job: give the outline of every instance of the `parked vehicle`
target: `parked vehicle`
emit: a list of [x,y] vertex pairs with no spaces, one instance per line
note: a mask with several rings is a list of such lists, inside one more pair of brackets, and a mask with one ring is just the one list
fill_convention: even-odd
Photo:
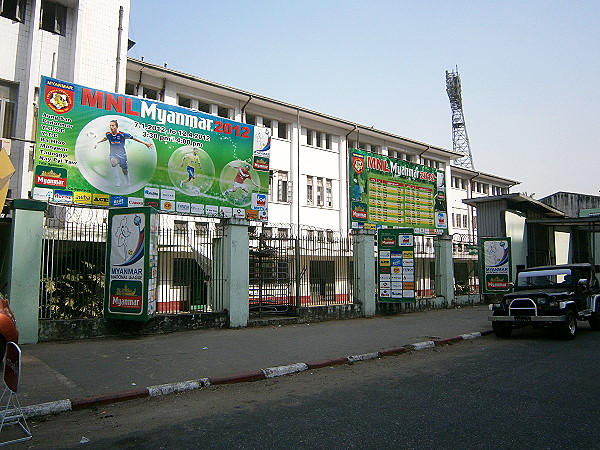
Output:
[[514,329],[526,326],[551,327],[555,328],[563,339],[575,339],[577,332],[577,320],[588,320],[593,330],[600,330],[600,289],[594,265],[583,263],[562,265],[532,267],[518,272],[513,293],[504,295],[500,303],[490,304],[490,310],[494,313],[490,318],[495,336],[508,339]]
[[4,358],[5,351],[7,342],[11,342],[18,343],[19,334],[14,315],[9,305],[9,301],[0,293],[0,358]]

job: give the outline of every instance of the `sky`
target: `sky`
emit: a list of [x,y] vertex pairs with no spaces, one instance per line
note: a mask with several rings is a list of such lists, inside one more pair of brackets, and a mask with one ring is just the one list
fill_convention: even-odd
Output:
[[380,0],[305,0],[301,1],[181,0],[168,3],[156,0],[131,0],[129,38],[137,42],[128,55],[199,77],[433,145],[452,150],[451,110],[445,83],[445,71],[458,69],[461,78],[463,110],[475,170],[521,182],[511,191],[526,193],[538,199],[559,191],[600,195],[600,2],[596,0],[477,0]]

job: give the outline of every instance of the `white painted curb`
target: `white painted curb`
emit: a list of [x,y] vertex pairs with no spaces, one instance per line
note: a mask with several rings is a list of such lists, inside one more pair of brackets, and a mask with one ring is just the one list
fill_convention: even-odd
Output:
[[303,363],[297,363],[293,364],[263,369],[262,370],[266,378],[270,378],[287,375],[289,374],[301,372],[307,370],[308,368],[307,364]]
[[27,418],[36,416],[40,416],[59,413],[61,412],[70,411],[72,408],[71,401],[67,399],[68,400],[62,400],[29,406],[22,408],[24,416]]
[[412,344],[410,344],[413,350],[421,350],[435,347],[435,342],[433,341],[423,341],[425,342],[420,342]]
[[373,352],[375,353],[369,353],[358,355],[350,356],[347,358],[349,363],[350,362],[364,361],[367,360],[376,359],[380,357],[379,353],[377,352]]
[[147,387],[148,392],[150,397],[154,397],[162,395],[166,395],[171,394],[176,392],[180,392],[197,389],[210,385],[210,382],[208,378],[203,378],[198,380],[193,380],[175,383],[172,383]]
[[479,338],[481,337],[481,333],[479,332],[476,332],[472,333],[461,335],[461,337],[463,340],[467,340]]

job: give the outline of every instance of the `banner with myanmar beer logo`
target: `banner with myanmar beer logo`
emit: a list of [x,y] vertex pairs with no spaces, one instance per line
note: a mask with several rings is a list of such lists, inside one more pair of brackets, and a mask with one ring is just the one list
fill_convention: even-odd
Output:
[[417,234],[442,234],[448,231],[445,177],[445,171],[375,154],[357,149],[351,149],[349,153],[349,209],[351,228],[375,228],[379,226],[410,228]]
[[485,294],[506,293],[511,291],[512,272],[511,251],[511,237],[496,238],[481,238],[482,251],[483,255],[482,262],[483,287],[482,292]]
[[41,83],[33,187],[33,198],[61,203],[77,203],[104,206],[152,206],[159,210],[202,215],[266,220],[271,135],[268,129],[238,122],[178,106],[141,98],[98,90],[43,76]]

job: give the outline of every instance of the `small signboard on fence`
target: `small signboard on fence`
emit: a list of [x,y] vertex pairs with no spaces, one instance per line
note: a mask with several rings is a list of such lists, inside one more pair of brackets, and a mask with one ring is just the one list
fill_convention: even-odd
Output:
[[377,234],[378,244],[377,266],[378,286],[378,302],[406,302],[415,300],[414,234],[412,229],[380,229]]
[[106,318],[111,318],[144,321],[150,319],[156,313],[158,256],[157,244],[158,234],[158,212],[149,207],[134,208],[109,210],[109,220],[107,245],[104,314]]
[[483,287],[482,292],[486,294],[506,293],[511,291],[510,283],[512,279],[511,246],[511,237],[505,237],[501,238],[481,238],[483,255],[482,259],[482,272],[483,282],[481,283]]

